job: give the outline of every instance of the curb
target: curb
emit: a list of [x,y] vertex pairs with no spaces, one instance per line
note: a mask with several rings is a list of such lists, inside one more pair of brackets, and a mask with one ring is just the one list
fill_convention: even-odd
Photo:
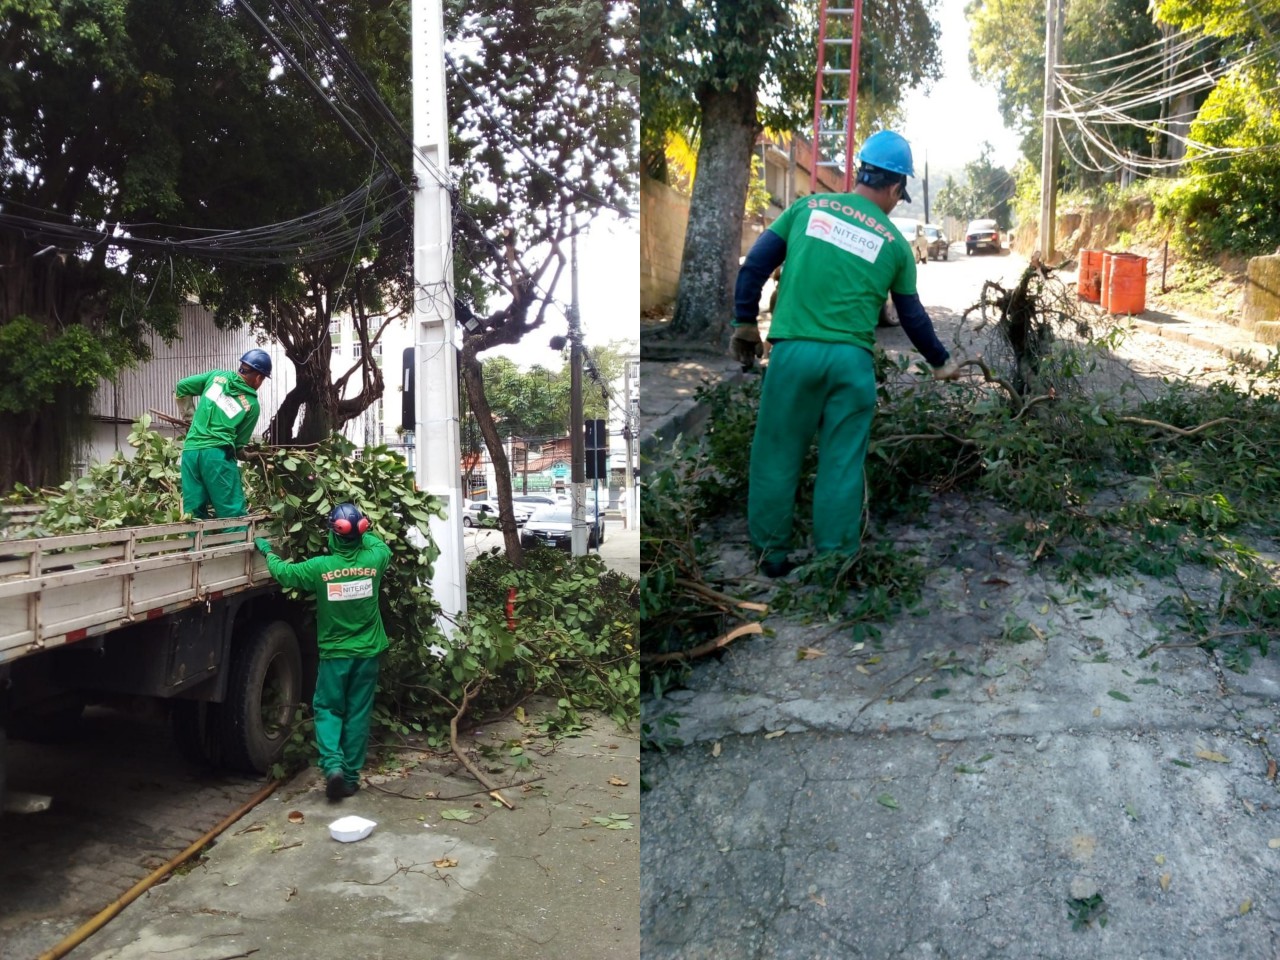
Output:
[[1247,342],[1243,340],[1237,345],[1217,341],[1195,333],[1172,329],[1166,325],[1131,315],[1130,320],[1145,331],[1169,339],[1175,340],[1204,351],[1217,353],[1229,359],[1257,370],[1263,370],[1268,366],[1270,357],[1266,350],[1266,345],[1255,341]]

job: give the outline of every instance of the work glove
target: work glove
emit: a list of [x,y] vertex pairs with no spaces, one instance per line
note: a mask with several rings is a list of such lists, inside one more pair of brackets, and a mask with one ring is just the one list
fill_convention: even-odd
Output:
[[196,397],[192,396],[175,396],[177,407],[181,416],[186,419],[191,419],[194,413]]
[[259,552],[265,556],[267,556],[273,553],[273,549],[270,543],[266,538],[259,537],[254,540],[255,545]]
[[940,367],[933,367],[933,379],[936,381],[953,381],[958,379],[960,374],[959,362],[956,358],[952,357]]
[[729,347],[730,356],[741,365],[744,371],[748,370],[753,366],[755,359],[763,356],[764,346],[760,339],[758,327],[754,324],[745,324],[734,328]]

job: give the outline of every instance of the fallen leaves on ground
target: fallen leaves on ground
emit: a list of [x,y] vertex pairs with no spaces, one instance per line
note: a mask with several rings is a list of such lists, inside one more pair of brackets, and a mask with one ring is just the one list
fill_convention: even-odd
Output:
[[591,817],[591,822],[609,829],[618,830],[632,830],[634,825],[630,822],[630,816],[626,814],[619,814],[613,813],[606,816]]
[[1229,763],[1230,759],[1219,752],[1202,749],[1195,751],[1195,754],[1198,758],[1218,763]]
[[458,866],[458,860],[450,857],[443,857],[432,862],[437,869],[453,868]]
[[798,649],[797,654],[797,659],[802,661],[818,659],[827,655],[825,651],[810,647],[803,647]]
[[628,785],[629,781],[616,776],[611,776],[608,781],[609,785],[624,787]]
[[441,815],[442,819],[460,821],[464,822],[470,819],[473,815],[472,811],[463,809],[449,809],[442,811]]

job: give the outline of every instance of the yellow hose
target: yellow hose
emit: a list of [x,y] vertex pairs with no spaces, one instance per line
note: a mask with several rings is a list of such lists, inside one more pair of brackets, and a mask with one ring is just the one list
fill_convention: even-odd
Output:
[[130,903],[188,859],[200,851],[204,846],[247,812],[267,798],[279,785],[281,781],[273,781],[256,795],[177,855],[143,879],[48,951],[39,955],[38,960],[59,960],[104,926]]

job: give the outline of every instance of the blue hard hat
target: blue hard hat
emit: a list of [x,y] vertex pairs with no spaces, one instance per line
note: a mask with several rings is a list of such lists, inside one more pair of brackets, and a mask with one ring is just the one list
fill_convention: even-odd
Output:
[[240,358],[240,363],[246,365],[266,377],[270,377],[272,370],[272,362],[268,353],[264,350],[255,348],[248,351]]
[[860,162],[885,170],[911,177],[915,177],[911,149],[907,140],[899,134],[891,131],[880,131],[869,137],[864,143],[858,156]]
[[329,527],[336,534],[344,539],[351,540],[359,539],[370,527],[370,523],[357,506],[347,501],[334,507],[329,516]]

